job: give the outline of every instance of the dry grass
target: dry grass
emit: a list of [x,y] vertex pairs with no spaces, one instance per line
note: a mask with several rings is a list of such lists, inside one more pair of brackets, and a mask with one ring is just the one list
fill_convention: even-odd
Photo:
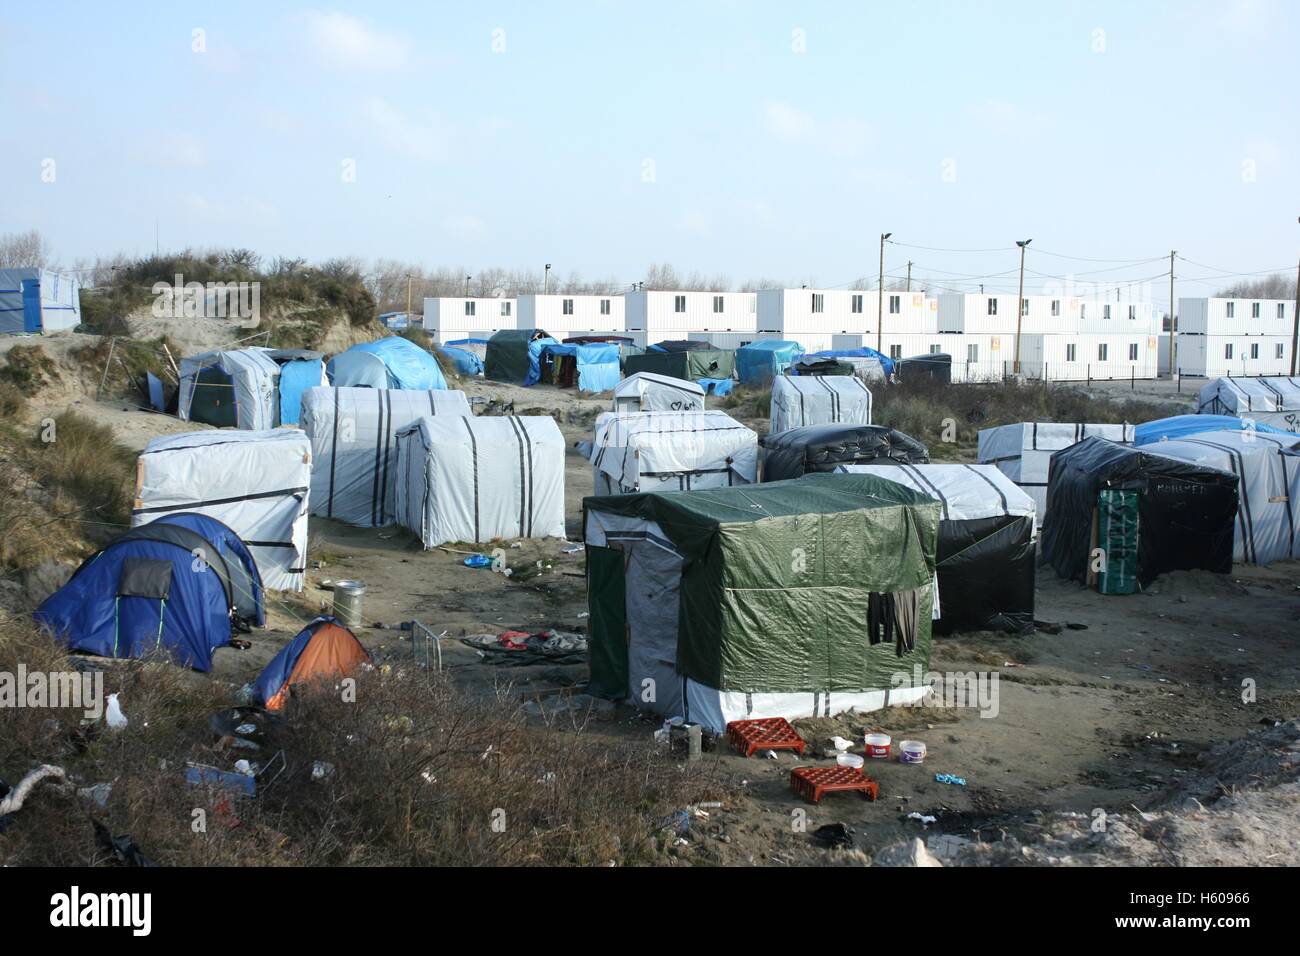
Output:
[[83,555],[94,545],[109,540],[129,527],[136,455],[116,442],[111,429],[70,411],[31,426],[10,425],[0,432],[0,478],[9,492],[0,498],[0,571],[27,571],[48,561]]
[[[873,422],[894,428],[926,443],[935,459],[947,457],[944,449],[972,449],[977,442],[979,430],[1022,421],[1044,421],[1106,423],[1140,422],[1168,415],[1167,407],[1157,403],[1093,398],[1083,389],[1069,385],[1015,382],[943,384],[922,376],[895,385],[873,388]],[[955,426],[955,441],[945,434],[948,422]]]
[[[382,666],[358,675],[355,703],[345,702],[337,688],[321,685],[294,697],[267,751],[283,751],[286,770],[252,799],[229,799],[230,816],[222,816],[223,794],[187,785],[182,774],[187,760],[229,769],[239,754],[221,751],[205,719],[230,702],[221,686],[166,664],[134,661],[117,664],[106,673],[105,693],[118,692],[131,724],[120,733],[104,730],[83,741],[77,730],[80,712],[0,710],[0,775],[12,782],[43,761],[64,767],[80,788],[112,781],[108,807],[101,811],[69,789],[41,788],[0,837],[0,860],[9,865],[64,865],[100,862],[88,816],[102,817],[113,834],[130,834],[151,859],[168,865],[560,865],[645,864],[662,860],[670,839],[663,819],[691,803],[724,796],[727,788],[707,770],[683,766],[648,744],[633,746],[598,740],[582,724],[546,727],[528,723],[507,694],[495,701],[470,700],[439,675]],[[23,627],[0,628],[0,669],[13,670],[20,659],[30,668],[66,669],[66,662],[50,640]],[[325,779],[312,779],[318,760],[334,767]],[[207,828],[195,833],[194,821],[202,817]]]

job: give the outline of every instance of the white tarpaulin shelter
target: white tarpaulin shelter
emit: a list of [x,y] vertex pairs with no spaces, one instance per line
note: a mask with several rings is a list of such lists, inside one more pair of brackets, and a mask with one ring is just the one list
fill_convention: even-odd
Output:
[[262,430],[275,428],[276,391],[280,368],[260,347],[210,352],[181,358],[177,414],[184,421],[200,421],[220,425],[228,424],[241,429]]
[[546,416],[462,416],[423,417],[397,432],[393,495],[398,523],[419,535],[426,549],[453,541],[487,543],[499,538],[565,538],[565,440],[553,418]]
[[1202,433],[1178,440],[1156,442],[1142,447],[1145,451],[1228,471],[1239,476],[1237,522],[1234,535],[1234,561],[1263,564],[1300,556],[1300,437],[1244,430],[1221,430]]
[[308,537],[308,497],[312,468],[311,446],[306,435],[294,428],[262,431],[201,431],[151,439],[138,459],[132,522],[135,527],[174,512],[197,512],[217,519],[239,535],[251,552],[267,589],[302,590],[307,557]]
[[699,489],[757,482],[757,434],[722,411],[653,411],[624,413],[604,412],[597,419],[591,459],[594,470],[594,493],[598,495]]
[[871,393],[862,380],[855,376],[802,376],[781,376],[773,379],[770,412],[770,430],[773,434],[806,425],[837,423],[871,424]]
[[1300,432],[1300,378],[1278,377],[1253,378],[1220,378],[1203,386],[1199,392],[1198,414],[1223,414],[1250,419],[1291,432]]
[[705,389],[694,382],[656,373],[638,372],[620,381],[614,390],[613,409],[617,412],[660,411],[702,411],[705,406]]
[[1037,513],[1032,498],[997,468],[991,465],[947,464],[850,464],[838,466],[836,474],[869,474],[900,483],[940,501],[943,506],[942,521],[970,521],[1005,516],[1031,516]]
[[342,387],[311,388],[303,394],[301,424],[311,442],[314,464],[310,508],[313,515],[336,518],[365,528],[392,524],[396,516],[390,494],[390,473],[396,457],[396,433],[422,416],[470,416],[472,411],[462,391],[437,389],[425,391]]
[[1087,438],[1096,436],[1123,444],[1134,444],[1135,426],[1124,424],[1040,423],[1023,422],[980,430],[978,438],[978,461],[982,464],[993,464],[1034,499],[1040,527],[1046,516],[1047,485],[1052,454]]

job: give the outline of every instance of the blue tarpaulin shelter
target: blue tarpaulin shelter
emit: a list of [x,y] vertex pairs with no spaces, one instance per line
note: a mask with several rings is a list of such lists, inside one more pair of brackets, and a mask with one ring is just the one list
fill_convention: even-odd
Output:
[[1187,414],[1164,418],[1140,424],[1135,427],[1135,445],[1140,446],[1164,440],[1173,441],[1199,433],[1223,430],[1247,430],[1252,428],[1258,432],[1291,435],[1281,429],[1235,416],[1202,414]]
[[[132,529],[86,560],[64,586],[44,601],[32,616],[70,649],[106,657],[137,658],[164,652],[176,663],[204,672],[211,670],[213,650],[230,642],[238,605],[244,602],[238,590],[239,572],[231,566],[245,567],[228,542],[221,546],[175,517],[167,521],[159,520]],[[260,603],[252,623],[261,616]]]
[[0,269],[0,334],[38,333],[74,329],[81,321],[80,284],[75,276],[38,268]]
[[478,376],[483,374],[483,360],[473,352],[466,349],[450,345],[438,346],[437,351],[451,363],[459,374],[467,376]]
[[621,379],[620,364],[620,349],[618,343],[600,342],[575,344],[552,344],[544,346],[540,352],[540,363],[552,370],[552,379],[556,384],[566,387],[576,386],[581,392],[596,393],[614,389]]
[[736,373],[741,385],[763,385],[779,375],[784,374],[794,360],[804,353],[803,347],[797,342],[786,340],[760,340],[738,348],[735,355]]
[[434,356],[407,339],[395,335],[372,342],[355,345],[329,361],[328,368],[331,384],[337,387],[366,387],[382,389],[413,389],[418,390],[447,389],[446,381]]

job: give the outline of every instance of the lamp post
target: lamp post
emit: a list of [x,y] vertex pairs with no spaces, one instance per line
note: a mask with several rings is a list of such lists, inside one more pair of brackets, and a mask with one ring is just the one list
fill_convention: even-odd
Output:
[[1032,240],[1027,239],[1016,243],[1020,250],[1019,291],[1017,305],[1017,318],[1015,339],[1013,372],[1018,375],[1020,371],[1020,347],[1021,325],[1024,308],[1023,286],[1024,282],[1024,261],[1026,248]]
[[470,282],[472,278],[471,274],[465,277],[465,293],[466,297],[469,297],[470,289]]
[[552,267],[551,263],[546,263],[544,270],[544,295],[549,291],[549,272]]
[[885,242],[891,237],[893,233],[882,233],[880,239],[880,248],[878,282],[878,307],[877,322],[878,326],[877,343],[877,352],[883,354],[882,346],[883,340],[883,318],[884,314],[883,295],[883,282],[884,248]]

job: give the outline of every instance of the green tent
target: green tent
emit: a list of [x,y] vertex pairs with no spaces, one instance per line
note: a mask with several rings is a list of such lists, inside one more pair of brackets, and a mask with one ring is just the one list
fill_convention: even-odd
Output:
[[[940,503],[903,485],[873,476],[821,474],[756,486],[585,498],[584,514],[590,618],[591,691],[722,730],[728,721],[748,717],[817,715],[915,701],[925,691],[915,677],[928,669]],[[903,614],[905,639],[885,630],[872,639],[869,610],[886,606]]]
[[492,335],[487,344],[484,363],[484,377],[489,380],[522,384],[532,384],[538,380],[539,371],[538,362],[541,347],[533,342],[555,343],[546,332],[535,329],[511,329],[499,331]]
[[649,372],[691,381],[708,378],[713,379],[725,379],[733,377],[735,369],[735,352],[730,350],[702,349],[664,352],[651,349],[639,355],[629,355],[624,360],[624,377],[640,372]]

